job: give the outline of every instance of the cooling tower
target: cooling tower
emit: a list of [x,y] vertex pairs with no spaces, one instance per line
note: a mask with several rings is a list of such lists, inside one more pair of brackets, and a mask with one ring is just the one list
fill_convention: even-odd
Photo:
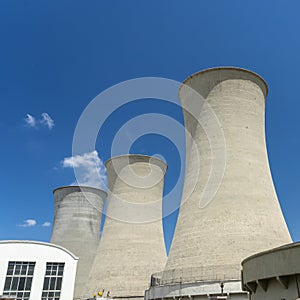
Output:
[[[162,226],[162,197],[164,182],[164,177],[167,167],[165,163],[159,159],[141,155],[125,155],[110,159],[106,164],[109,190],[108,195],[108,203],[104,229],[86,288],[86,295],[90,296],[100,290],[110,291],[111,297],[134,298],[143,298],[145,289],[149,287],[151,274],[164,268],[166,261],[166,254]],[[159,213],[159,218],[149,222],[150,208],[147,207],[155,202]]]
[[64,247],[72,252],[79,257],[75,285],[74,298],[78,298],[82,295],[82,291],[91,268],[99,242],[100,236],[100,226],[104,201],[107,195],[104,191],[95,188],[78,186],[68,186],[59,188],[54,190],[54,198],[55,204],[53,230],[50,242]]
[[[179,96],[183,106],[185,126],[192,138],[187,138],[187,153],[185,178],[182,204],[180,210],[176,229],[165,271],[165,279],[174,268],[181,277],[182,283],[191,280],[207,280],[240,279],[240,264],[243,259],[255,253],[292,242],[276,195],[269,166],[265,137],[265,98],[267,94],[267,86],[263,79],[256,74],[244,69],[225,67],[205,70],[195,74],[186,79],[179,92]],[[223,146],[219,135],[212,129],[202,129],[212,120],[208,116],[209,106],[218,120],[216,125],[222,133],[224,140],[224,153],[216,152],[217,156],[213,158],[211,145]],[[213,194],[212,199],[203,205],[201,198],[204,192]],[[202,96],[205,101],[201,104],[200,98],[194,97],[186,86],[190,87]],[[211,188],[217,188],[215,192],[206,189],[208,182],[212,183]],[[222,171],[222,158],[226,162]],[[213,184],[220,179],[220,185]],[[195,117],[189,112],[196,112]]]

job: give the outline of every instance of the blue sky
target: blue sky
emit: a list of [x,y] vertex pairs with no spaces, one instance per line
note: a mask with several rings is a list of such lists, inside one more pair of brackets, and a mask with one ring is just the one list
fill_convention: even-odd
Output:
[[[300,161],[299,157],[300,133],[298,88],[300,64],[299,14],[300,4],[298,0],[282,1],[217,1],[213,0],[201,1],[150,1],[52,0],[0,0],[0,97],[2,105],[0,123],[1,140],[0,157],[1,212],[0,225],[0,239],[35,239],[49,241],[51,229],[45,222],[53,222],[53,201],[52,190],[57,187],[70,184],[75,180],[72,168],[63,167],[64,159],[72,156],[72,142],[74,130],[82,111],[95,96],[110,86],[129,79],[147,76],[163,77],[181,81],[192,73],[205,68],[223,65],[231,65],[250,69],[262,75],[269,84],[269,93],[266,106],[266,130],[270,164],[279,199],[294,241],[300,240],[300,206],[298,193]],[[109,159],[111,139],[118,127],[135,115],[151,112],[166,113],[182,122],[180,109],[158,102],[146,100],[136,105],[121,109],[106,125],[96,149],[103,161]],[[145,136],[133,144],[131,151],[151,155],[159,152],[166,158],[169,168],[166,178],[166,190],[171,189],[178,175],[178,153],[167,139],[157,136]],[[170,243],[176,218],[174,213],[165,222],[165,236],[168,249]],[[24,121],[28,113],[35,118],[35,126],[31,126]]]

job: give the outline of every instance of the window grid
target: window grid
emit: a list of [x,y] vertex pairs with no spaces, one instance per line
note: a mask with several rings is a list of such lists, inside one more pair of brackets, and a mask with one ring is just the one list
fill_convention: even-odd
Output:
[[60,298],[62,282],[64,269],[64,263],[47,263],[46,268],[46,272],[45,276],[44,281],[42,296],[42,300],[59,300]]
[[33,275],[35,266],[35,262],[25,262],[11,261],[8,265],[3,295],[15,296],[17,300],[28,300],[30,296]]

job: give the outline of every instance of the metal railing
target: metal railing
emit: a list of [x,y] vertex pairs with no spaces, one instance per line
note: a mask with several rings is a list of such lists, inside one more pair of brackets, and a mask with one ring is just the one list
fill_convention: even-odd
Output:
[[[201,267],[195,267],[180,269],[174,269],[162,271],[151,275],[151,279],[150,286],[160,286],[170,284],[190,283],[195,282],[217,282],[235,280],[240,280],[241,270],[239,266],[235,265],[219,265],[221,266]],[[228,270],[230,270],[231,276],[227,276]]]

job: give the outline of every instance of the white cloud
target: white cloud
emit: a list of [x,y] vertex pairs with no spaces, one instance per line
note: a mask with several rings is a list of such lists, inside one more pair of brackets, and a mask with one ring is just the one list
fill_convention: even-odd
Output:
[[77,155],[65,158],[63,161],[63,168],[74,168],[75,173],[77,178],[76,177],[76,182],[72,183],[72,185],[76,185],[89,186],[104,189],[106,189],[106,171],[104,165],[102,161],[99,157],[96,150],[89,153],[86,153],[82,155]]
[[36,125],[36,121],[34,117],[32,115],[28,114],[27,114],[25,118],[25,120],[26,124],[27,124],[31,127],[35,127]]
[[29,114],[27,114],[24,120],[25,120],[26,124],[30,126],[31,127],[37,128],[41,125],[46,126],[50,131],[55,125],[54,121],[49,115],[49,114],[44,112],[43,114],[42,112],[40,119],[37,120],[35,117]]
[[54,120],[50,117],[48,113],[42,113],[41,116],[41,122],[40,120],[41,124],[42,124],[46,126],[51,130],[54,127],[55,123],[54,125]]
[[51,223],[49,222],[44,222],[42,225],[42,227],[50,227],[51,225]]
[[32,219],[28,219],[22,222],[24,223],[17,226],[24,227],[32,227],[36,226],[37,222],[36,220]]

